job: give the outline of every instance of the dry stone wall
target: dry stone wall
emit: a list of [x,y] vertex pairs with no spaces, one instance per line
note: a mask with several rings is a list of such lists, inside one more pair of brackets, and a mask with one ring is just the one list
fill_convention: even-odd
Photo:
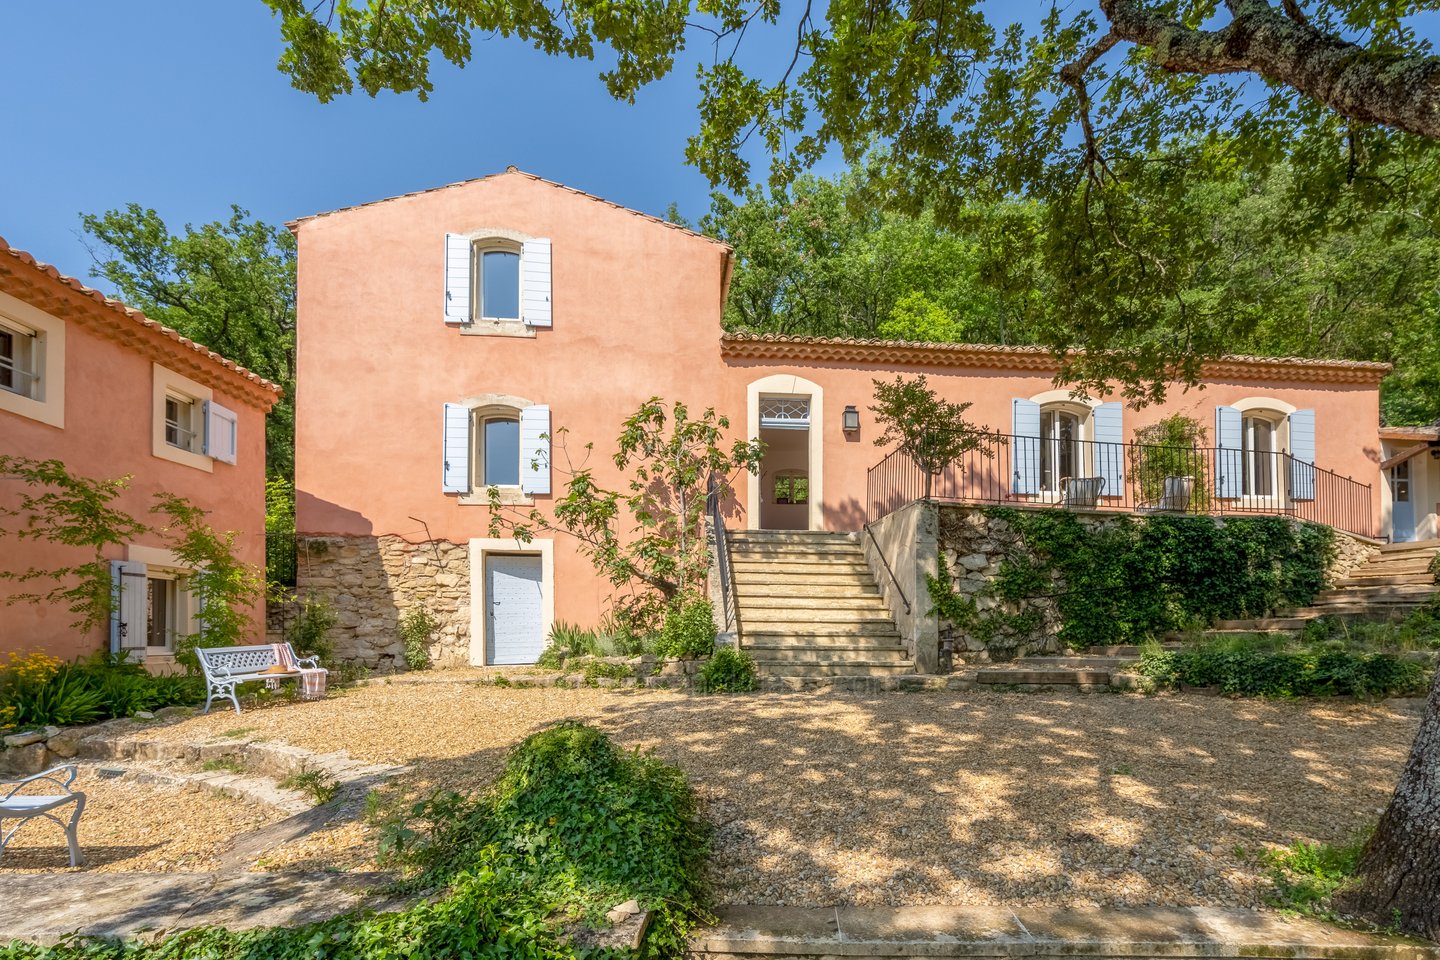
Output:
[[442,541],[411,542],[397,536],[384,535],[377,537],[305,537],[297,543],[297,593],[301,598],[311,594],[326,598],[333,606],[338,620],[330,635],[336,659],[357,662],[373,669],[404,669],[403,644],[400,633],[400,619],[411,607],[424,606],[440,626],[429,652],[435,666],[458,666],[470,663],[471,578],[468,545]]

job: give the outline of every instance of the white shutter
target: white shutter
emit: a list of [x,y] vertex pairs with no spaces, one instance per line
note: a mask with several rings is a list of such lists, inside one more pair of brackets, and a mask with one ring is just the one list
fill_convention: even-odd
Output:
[[443,446],[442,490],[447,493],[470,493],[471,420],[471,409],[462,404],[445,403],[443,415]]
[[148,606],[147,589],[147,566],[140,561],[111,561],[112,589],[111,597],[110,644],[112,653],[127,653],[132,660],[143,660],[147,651]]
[[1242,414],[1237,408],[1221,405],[1216,407],[1216,476],[1215,480],[1216,496],[1225,499],[1235,499],[1241,496],[1243,477]]
[[534,327],[551,327],[552,320],[551,240],[542,238],[524,241],[522,255],[522,319],[528,325]]
[[1316,440],[1315,411],[1311,409],[1296,410],[1289,418],[1290,431],[1291,475],[1290,480],[1291,498],[1297,500],[1314,500],[1316,483]]
[[1011,455],[1013,474],[1012,492],[1016,494],[1031,495],[1038,493],[1040,468],[1040,405],[1030,400],[1015,398],[1012,402],[1012,448]]
[[449,324],[469,323],[471,319],[471,288],[472,248],[470,240],[464,236],[446,233],[445,238],[445,298],[444,321]]
[[1104,479],[1102,496],[1122,496],[1124,479],[1123,404],[1119,402],[1107,402],[1099,405],[1093,409],[1094,457],[1094,474]]
[[546,405],[535,405],[522,409],[520,415],[520,484],[522,492],[528,494],[547,494],[551,493],[550,432],[550,408]]
[[203,452],[213,458],[232,465],[237,462],[238,442],[238,417],[236,413],[212,401],[206,401],[203,405],[204,433]]

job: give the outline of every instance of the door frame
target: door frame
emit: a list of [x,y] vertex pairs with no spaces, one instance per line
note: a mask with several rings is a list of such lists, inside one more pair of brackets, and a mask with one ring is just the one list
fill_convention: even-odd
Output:
[[[747,439],[757,439],[760,434],[760,399],[762,395],[793,396],[807,396],[810,402],[809,426],[807,431],[808,451],[808,531],[824,530],[823,511],[824,473],[823,440],[825,425],[822,387],[810,380],[791,374],[775,374],[751,382],[747,387]],[[747,471],[746,529],[761,530],[761,476]]]
[[554,622],[554,540],[537,538],[527,543],[511,538],[471,538],[469,542],[470,588],[470,629],[469,660],[472,666],[491,666],[487,661],[487,615],[488,609],[486,560],[489,555],[539,556],[541,560],[541,633],[547,637]]
[[[1415,479],[1416,471],[1411,467],[1411,458],[1395,464],[1386,470],[1385,480],[1387,485],[1390,512],[1389,535],[1390,542],[1415,542],[1419,535],[1419,518],[1416,514]],[[1398,504],[1405,504],[1409,517],[1409,525],[1408,536],[1404,539],[1398,539],[1395,518]],[[1396,485],[1401,482],[1406,485],[1406,499],[1398,500],[1395,495]],[[1405,468],[1405,478],[1399,478],[1395,474],[1401,467]]]

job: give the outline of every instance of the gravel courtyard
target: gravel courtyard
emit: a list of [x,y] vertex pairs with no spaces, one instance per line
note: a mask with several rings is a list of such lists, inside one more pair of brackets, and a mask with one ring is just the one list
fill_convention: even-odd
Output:
[[[192,740],[242,735],[323,751],[343,749],[366,761],[414,764],[414,772],[392,781],[387,790],[411,797],[437,787],[476,788],[494,777],[508,748],[531,731],[571,716],[600,725],[622,745],[653,749],[688,772],[716,829],[713,877],[721,903],[835,904],[1263,905],[1266,886],[1257,851],[1296,840],[1339,841],[1372,820],[1385,805],[1418,723],[1420,701],[1380,703],[1231,701],[1217,697],[993,693],[777,694],[709,698],[664,691],[504,688],[470,682],[476,672],[360,686],[324,701],[200,716],[146,730],[146,737]],[[262,861],[267,868],[366,867],[372,863],[374,832],[358,820],[273,850]],[[103,821],[144,822],[132,806],[142,802],[152,815],[167,803],[154,786],[127,800],[122,783],[93,796],[82,831],[83,844]],[[215,800],[214,813],[241,832],[256,825],[228,801]],[[103,842],[121,849],[144,842],[119,828]],[[169,857],[195,870],[207,857],[170,850]],[[148,857],[134,860],[130,869],[157,869]],[[194,792],[174,802],[196,804]]]

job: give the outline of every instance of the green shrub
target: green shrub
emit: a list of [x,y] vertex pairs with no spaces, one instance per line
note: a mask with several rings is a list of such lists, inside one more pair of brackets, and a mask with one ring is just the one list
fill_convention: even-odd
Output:
[[277,783],[280,788],[305,793],[316,806],[330,802],[338,791],[340,784],[333,776],[322,771],[310,770],[290,775]]
[[1389,654],[1356,654],[1343,651],[1307,652],[1278,652],[1210,647],[1185,651],[1147,651],[1142,654],[1139,672],[1160,686],[1187,685],[1201,687],[1218,687],[1224,694],[1278,697],[1317,696],[1380,697],[1415,693],[1424,689],[1427,677],[1424,667]]
[[329,637],[329,631],[338,623],[338,617],[333,607],[325,597],[310,592],[302,600],[296,619],[290,627],[288,640],[299,657],[317,656],[321,663],[329,668],[333,662],[333,643]]
[[154,676],[141,666],[114,655],[98,654],[85,660],[68,664],[45,656],[12,657],[10,666],[0,672],[0,726],[22,728],[81,725],[169,706],[199,703],[204,699],[204,681],[187,675]]
[[623,664],[610,662],[603,660],[590,660],[585,663],[581,674],[585,680],[592,682],[602,678],[620,680],[626,679],[634,676],[631,668]]
[[430,665],[429,648],[439,630],[439,626],[426,607],[418,606],[410,609],[402,617],[400,623],[400,632],[403,643],[403,654],[407,667],[412,670],[428,669]]
[[714,651],[717,632],[714,622],[713,606],[708,599],[696,597],[677,603],[666,616],[662,630],[655,644],[655,654],[666,659],[685,658],[695,658],[709,655]]
[[1344,844],[1310,844],[1300,840],[1284,850],[1267,852],[1266,859],[1270,868],[1270,877],[1274,890],[1271,905],[1329,919],[1331,915],[1328,905],[1330,897],[1353,875],[1370,832],[1366,829]]
[[734,693],[751,692],[756,688],[757,682],[755,661],[748,654],[733,647],[720,647],[715,650],[698,675],[697,688],[703,693]]

